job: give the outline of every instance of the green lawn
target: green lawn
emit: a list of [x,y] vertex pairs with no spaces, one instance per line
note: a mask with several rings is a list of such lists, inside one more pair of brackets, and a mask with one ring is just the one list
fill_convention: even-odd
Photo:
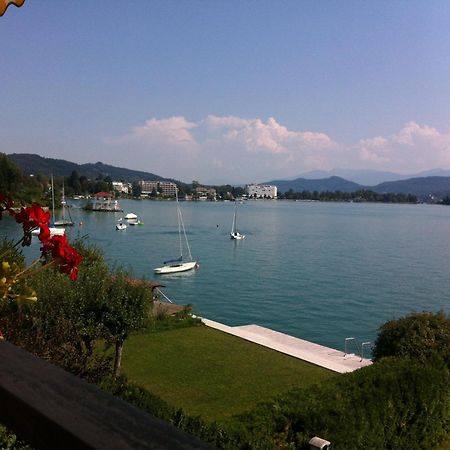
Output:
[[321,381],[336,374],[327,370],[204,326],[156,332],[148,332],[131,336],[125,344],[123,358],[123,371],[130,380],[148,389],[176,407],[182,407],[189,415],[199,415],[208,420],[225,421],[234,414],[246,411],[261,401],[267,400],[293,386],[304,386]]

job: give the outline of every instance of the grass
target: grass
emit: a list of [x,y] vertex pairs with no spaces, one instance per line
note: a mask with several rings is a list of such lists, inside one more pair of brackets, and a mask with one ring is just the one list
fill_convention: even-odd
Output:
[[233,415],[250,409],[259,402],[269,400],[274,396],[295,386],[304,386],[319,382],[336,374],[327,370],[202,325],[194,327],[138,334],[132,336],[126,341],[123,357],[123,371],[130,380],[158,395],[173,406],[183,408],[189,415],[199,415],[208,420],[225,421]]

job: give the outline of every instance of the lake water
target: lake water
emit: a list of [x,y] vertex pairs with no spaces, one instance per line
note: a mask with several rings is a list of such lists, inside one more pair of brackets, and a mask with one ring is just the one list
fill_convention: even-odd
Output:
[[[153,274],[153,268],[160,266],[163,260],[179,256],[177,220],[175,202],[122,200],[123,213],[86,212],[72,207],[71,214],[76,223],[83,222],[83,226],[70,229],[70,238],[87,234],[91,242],[101,246],[110,263],[133,267],[134,275],[161,282],[166,286],[164,292],[176,303],[194,305],[194,313],[230,325],[257,324],[338,349],[343,349],[345,337],[355,337],[359,342],[374,341],[379,326],[386,321],[414,311],[450,311],[450,208],[438,206],[272,201],[248,201],[238,205],[238,228],[247,237],[240,242],[229,239],[234,207],[233,202],[179,202],[182,212],[193,256],[200,264],[200,269],[182,274],[159,276]],[[134,212],[144,222],[143,226],[128,227],[125,231],[115,231],[116,220],[128,212]],[[0,221],[0,235],[19,236],[21,228],[10,219]],[[34,242],[29,250],[33,255],[39,252],[39,242]]]

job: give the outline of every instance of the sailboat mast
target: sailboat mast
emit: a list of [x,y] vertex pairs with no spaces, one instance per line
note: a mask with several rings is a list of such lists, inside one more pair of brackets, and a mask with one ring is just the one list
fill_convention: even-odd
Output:
[[54,188],[53,175],[51,175],[51,180],[52,198],[52,219],[54,223],[55,221],[55,205],[54,192]]
[[236,202],[235,200],[234,209],[234,213],[233,217],[232,228],[231,232],[234,233],[236,230]]
[[182,258],[182,245],[181,226],[181,212],[179,208],[178,197],[178,186],[176,189],[176,205],[177,213],[178,229],[179,239],[180,255]]

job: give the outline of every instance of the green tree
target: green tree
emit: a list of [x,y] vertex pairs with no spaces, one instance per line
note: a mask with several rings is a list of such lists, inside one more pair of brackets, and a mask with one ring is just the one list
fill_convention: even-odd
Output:
[[81,184],[79,175],[77,171],[72,171],[72,172],[68,179],[67,180],[67,184],[73,193],[80,194],[82,190],[81,188]]
[[142,190],[140,185],[139,182],[135,181],[132,184],[132,195],[134,198],[138,198],[141,196]]
[[389,321],[380,327],[379,333],[375,343],[373,353],[375,360],[388,356],[404,357],[418,360],[422,362],[440,362],[446,364],[450,370],[450,316],[441,311],[437,313],[427,312],[413,313],[396,320]]
[[120,372],[123,348],[125,341],[131,332],[144,327],[148,319],[152,298],[150,289],[143,283],[131,279],[127,273],[126,273],[119,268],[110,279],[104,292],[101,323],[104,328],[105,337],[107,341],[115,346],[114,371],[114,376],[119,376]]

